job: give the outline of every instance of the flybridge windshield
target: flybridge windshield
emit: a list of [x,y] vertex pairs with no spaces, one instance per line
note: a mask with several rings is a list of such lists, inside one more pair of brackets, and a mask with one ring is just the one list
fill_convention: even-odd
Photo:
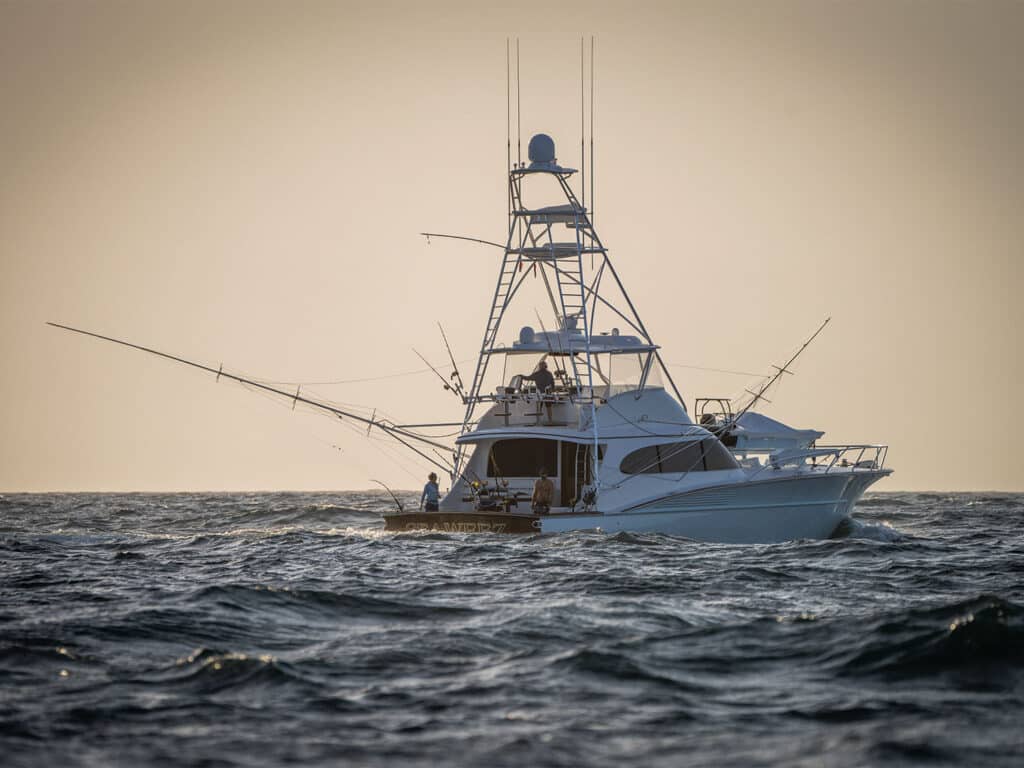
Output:
[[[606,399],[609,395],[642,388],[660,388],[664,386],[660,368],[654,359],[652,352],[645,351],[640,353],[591,354],[591,362],[595,392]],[[555,383],[555,390],[564,390],[574,387],[572,365],[569,358],[575,358],[579,365],[582,354],[553,354],[529,355],[520,353],[507,355],[505,361],[505,381],[511,386],[524,385],[529,390],[530,378],[540,369],[542,361],[552,375]]]
[[630,355],[626,354],[608,355],[607,360],[609,367],[607,374],[607,384],[628,389],[634,389],[642,386],[647,388],[663,386],[660,367],[655,364],[650,353]]

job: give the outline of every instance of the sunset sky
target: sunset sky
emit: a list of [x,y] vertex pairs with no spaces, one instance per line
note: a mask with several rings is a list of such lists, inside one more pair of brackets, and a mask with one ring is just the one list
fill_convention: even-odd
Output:
[[761,372],[786,359],[827,316],[833,318],[763,411],[794,426],[826,430],[828,442],[885,442],[895,474],[876,490],[1024,490],[1014,444],[1024,428],[1020,399],[1024,218],[1024,2],[461,3],[37,2],[1,0],[0,17],[0,491],[326,489],[369,488],[373,477],[403,489],[421,486],[428,466],[355,428],[279,404],[172,363],[49,328],[45,320],[73,325],[316,392],[405,421],[444,421],[461,417],[461,406],[429,373],[342,384],[319,384],[422,370],[414,348],[439,365],[447,359],[436,325],[441,321],[460,361],[476,356],[500,262],[498,250],[419,237],[424,229],[503,241],[506,235],[506,37],[520,38],[523,145],[538,130],[554,136],[562,164],[579,165],[579,37],[596,39],[596,226],[686,399],[741,392],[752,377],[701,369]]

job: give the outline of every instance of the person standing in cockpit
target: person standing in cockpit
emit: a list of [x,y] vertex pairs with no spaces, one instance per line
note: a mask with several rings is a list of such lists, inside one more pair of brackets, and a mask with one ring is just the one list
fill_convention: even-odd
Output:
[[423,510],[429,512],[439,511],[439,491],[436,472],[430,472],[428,478],[428,482],[424,487],[421,496],[420,505]]

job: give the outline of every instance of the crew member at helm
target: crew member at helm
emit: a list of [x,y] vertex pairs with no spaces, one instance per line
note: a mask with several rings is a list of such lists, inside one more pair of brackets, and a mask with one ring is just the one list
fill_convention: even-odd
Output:
[[545,360],[541,360],[532,374],[522,376],[522,380],[529,380],[535,383],[538,392],[543,393],[550,392],[554,387],[554,378],[549,370]]
[[529,380],[534,382],[537,390],[541,395],[545,403],[547,415],[547,421],[549,424],[553,421],[552,412],[552,402],[543,396],[553,391],[555,382],[552,374],[548,369],[547,364],[545,360],[541,360],[538,364],[536,370],[531,374],[522,376],[523,381]]

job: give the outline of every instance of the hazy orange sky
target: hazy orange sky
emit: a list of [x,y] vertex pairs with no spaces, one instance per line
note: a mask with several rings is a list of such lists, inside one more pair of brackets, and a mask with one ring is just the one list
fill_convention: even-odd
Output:
[[[834,319],[763,411],[796,426],[826,429],[828,441],[888,442],[895,474],[876,489],[1024,490],[1013,447],[1024,426],[1020,408],[1024,167],[1024,2],[465,3],[3,2],[0,15],[0,490],[174,490],[367,488],[372,477],[406,489],[420,485],[426,466],[353,428],[298,412],[167,362],[51,329],[46,320],[75,325],[274,380],[309,383],[353,379],[421,369],[412,346],[440,364],[446,358],[435,323],[442,322],[460,360],[477,349],[501,257],[497,250],[418,237],[423,229],[505,240],[505,38],[522,39],[522,137],[544,130],[555,138],[563,164],[579,158],[579,37],[596,36],[596,225],[623,279],[669,364],[759,372],[782,360],[828,315]],[[308,388],[338,401],[379,408],[401,422],[459,418],[462,406],[427,375]],[[751,382],[743,377],[679,367],[671,369],[686,397],[736,393]]]

